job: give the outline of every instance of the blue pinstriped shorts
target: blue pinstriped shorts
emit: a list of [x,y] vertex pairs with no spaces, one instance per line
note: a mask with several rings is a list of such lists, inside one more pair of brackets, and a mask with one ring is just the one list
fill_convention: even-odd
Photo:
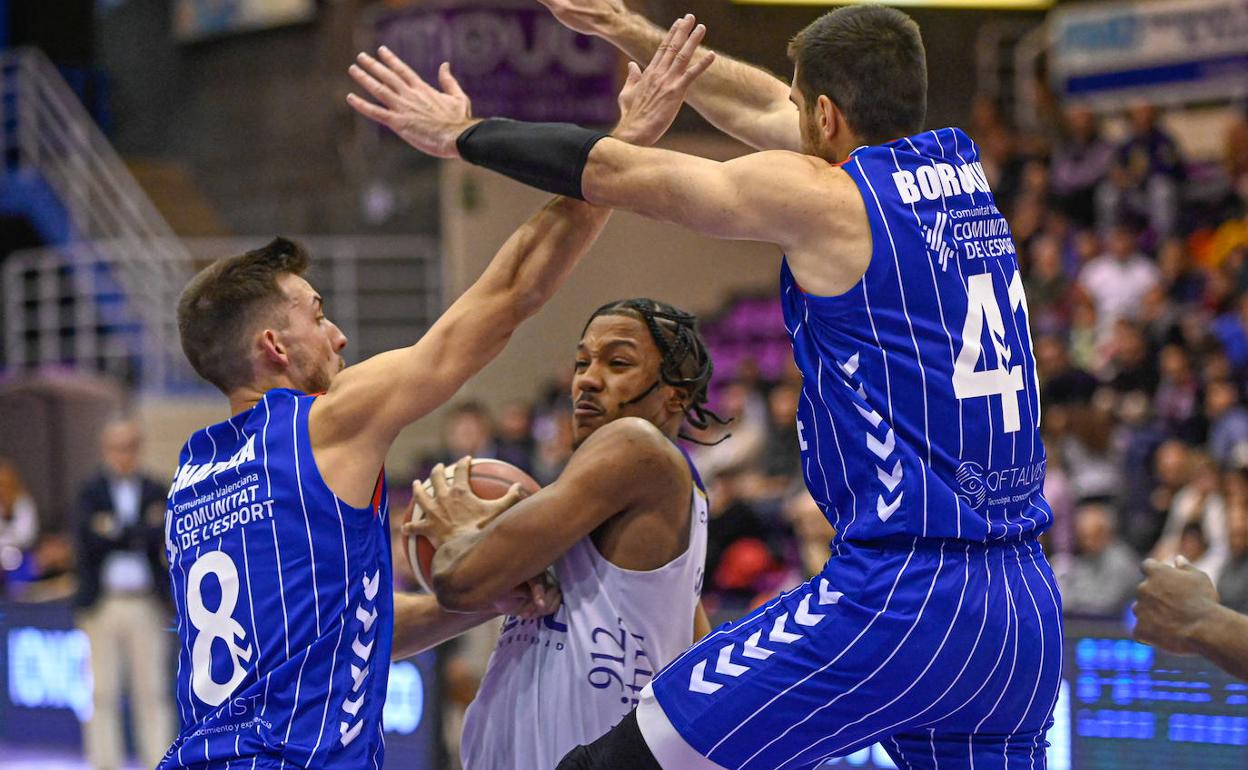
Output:
[[637,714],[643,734],[662,766],[685,769],[778,770],[809,768],[880,742],[901,768],[1043,769],[1045,740],[1060,682],[1062,647],[1061,606],[1056,582],[1039,545],[1033,540],[988,545],[949,540],[916,540],[900,547],[845,543],[820,575],[735,623],[721,626],[659,673],[648,688]]

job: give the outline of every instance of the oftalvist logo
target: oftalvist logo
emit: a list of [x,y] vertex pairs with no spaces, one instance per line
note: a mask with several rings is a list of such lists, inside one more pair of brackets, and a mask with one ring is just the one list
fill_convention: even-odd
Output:
[[965,461],[958,467],[955,477],[959,487],[957,496],[972,508],[977,509],[982,506],[986,498],[987,489],[984,480],[984,471],[981,465],[972,461]]

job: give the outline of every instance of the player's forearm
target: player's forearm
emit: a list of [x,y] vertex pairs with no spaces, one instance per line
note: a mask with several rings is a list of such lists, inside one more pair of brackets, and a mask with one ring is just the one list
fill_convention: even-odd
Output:
[[1248,615],[1241,614],[1221,605],[1217,605],[1194,628],[1188,641],[1198,653],[1212,661],[1220,668],[1238,678],[1248,681]]
[[[691,84],[685,101],[718,129],[757,149],[800,149],[800,129],[797,109],[789,100],[789,86],[767,71],[716,51],[716,60]],[[667,32],[636,13],[629,11],[613,15],[603,20],[598,34],[640,64],[648,63]]]
[[532,568],[530,575],[520,564],[525,554],[523,548],[514,549],[517,559],[497,559],[490,552],[490,543],[486,543],[486,531],[479,530],[453,537],[439,548],[432,563],[432,583],[438,603],[443,607],[454,612],[482,611],[507,594],[513,587],[541,571],[541,567]]
[[537,312],[562,284],[574,266],[596,240],[610,215],[610,210],[565,197],[556,197],[528,220],[506,241],[479,281],[484,291],[496,293],[505,308],[517,314],[517,322]]
[[497,615],[491,611],[470,613],[450,612],[441,607],[433,596],[396,593],[394,597],[394,613],[395,617],[393,637],[392,659],[397,660],[409,657],[446,641]]
[[636,147],[608,139],[598,143],[590,154],[582,176],[584,197],[598,205],[630,211],[655,220],[673,223],[711,237],[733,238],[737,236],[736,226],[748,218],[748,213],[721,194],[721,186],[708,184],[718,162],[660,149]]

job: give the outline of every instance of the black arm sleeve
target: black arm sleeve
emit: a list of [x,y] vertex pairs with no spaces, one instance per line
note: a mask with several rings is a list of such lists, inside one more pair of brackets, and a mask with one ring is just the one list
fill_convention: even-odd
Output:
[[497,172],[530,186],[552,193],[584,200],[581,182],[588,156],[595,144],[610,134],[563,123],[528,123],[499,118],[491,118],[479,122],[464,131],[457,139],[457,147],[461,157],[468,162]]

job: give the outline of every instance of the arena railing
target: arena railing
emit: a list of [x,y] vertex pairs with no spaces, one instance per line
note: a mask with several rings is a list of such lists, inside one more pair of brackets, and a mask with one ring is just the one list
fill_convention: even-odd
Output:
[[[0,173],[14,177],[37,176],[56,194],[68,217],[68,241],[63,247],[73,255],[56,269],[78,262],[108,265],[108,272],[91,277],[98,283],[114,282],[148,335],[166,335],[172,319],[169,307],[143,300],[184,284],[189,272],[189,255],[51,61],[37,48],[22,48],[0,53],[0,133],[4,162]],[[110,253],[92,261],[89,252],[105,243]],[[50,267],[41,272],[43,291],[51,291]],[[166,337],[160,343],[167,346],[172,342]],[[163,357],[152,365],[163,365]]]
[[[128,260],[128,241],[95,241],[14,252],[6,261],[0,279],[4,294],[5,369],[12,374],[50,368],[71,369],[105,373],[146,392],[181,392],[205,387],[189,369],[178,342],[174,310],[184,284],[165,281],[148,285],[136,299],[105,278]],[[314,255],[309,278],[323,295],[328,314],[352,341],[345,355],[352,362],[393,347],[411,344],[440,314],[442,301],[441,256],[436,238],[412,236],[293,236]],[[268,240],[268,236],[187,239],[166,247],[166,254],[180,252],[177,271],[189,277],[196,268],[215,258],[255,248]]]

